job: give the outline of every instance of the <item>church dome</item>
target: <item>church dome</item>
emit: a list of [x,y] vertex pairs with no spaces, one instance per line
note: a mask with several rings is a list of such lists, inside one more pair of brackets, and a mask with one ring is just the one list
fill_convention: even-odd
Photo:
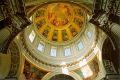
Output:
[[83,8],[81,8],[81,7],[74,4],[64,3],[49,3],[51,4],[47,4],[41,7],[33,14],[32,18],[33,18],[32,20],[37,29],[38,32],[40,36],[41,37],[46,41],[50,43],[64,44],[65,42],[67,43],[69,42],[82,33],[82,31],[86,22],[86,14]]
[[[26,28],[24,33],[25,43],[29,52],[27,56],[27,54],[24,55],[32,59],[28,59],[31,61],[35,60],[40,64],[37,64],[40,68],[51,71],[52,71],[56,70],[53,68],[57,68],[57,69],[66,65],[71,70],[77,69],[78,67],[79,61],[83,60],[86,57],[84,56],[90,57],[88,56],[91,52],[91,51],[95,46],[97,41],[97,37],[96,37],[98,33],[96,27],[92,24],[88,22],[89,16],[88,18],[89,15],[85,9],[87,9],[81,5],[80,5],[73,3],[65,3],[59,2],[61,3],[51,3],[42,5],[30,18],[32,21],[34,23],[27,28]],[[51,68],[46,68],[49,66]],[[89,61],[89,60],[90,59],[86,60]],[[71,67],[75,66],[74,67],[74,68]],[[44,63],[44,67],[43,65]]]

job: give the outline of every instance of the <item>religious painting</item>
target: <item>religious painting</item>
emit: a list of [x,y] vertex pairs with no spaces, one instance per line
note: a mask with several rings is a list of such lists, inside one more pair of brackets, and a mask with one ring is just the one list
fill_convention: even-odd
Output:
[[43,32],[43,34],[42,32],[43,36],[47,38],[48,37],[48,33],[49,33],[51,28],[49,27],[51,26],[47,26]]
[[[38,10],[34,15],[33,19],[36,26],[40,34],[44,36],[47,40],[56,42],[60,42],[61,43],[65,41],[72,40],[72,38],[73,38],[79,33],[80,33],[82,27],[84,23],[85,17],[85,12],[81,7],[74,4],[64,3],[60,2],[62,3],[52,3],[41,6]],[[49,34],[53,34],[52,37],[48,37],[48,35],[50,31],[54,32]],[[50,26],[52,30],[46,29],[45,25],[46,26]],[[58,36],[58,31],[60,34],[59,38]],[[68,31],[69,29],[69,33]],[[69,37],[70,35],[70,39]],[[40,31],[41,30],[43,31]],[[58,40],[59,39],[61,40]]]
[[53,41],[57,41],[58,37],[58,30],[55,30],[53,33],[52,39]]
[[73,37],[74,37],[78,34],[76,29],[71,25],[70,24],[69,28]]
[[75,6],[74,11],[77,16],[79,16],[83,17],[84,15],[83,11],[81,11],[83,10],[78,7],[76,7]]
[[83,78],[83,80],[92,80],[97,77],[99,70],[99,65],[97,57],[94,58],[94,59],[87,64],[83,66],[78,70],[75,71],[77,74]]
[[41,17],[43,17],[45,14],[45,10],[43,9],[39,9],[36,13],[36,17],[35,15],[36,18]]
[[92,76],[85,79],[83,80],[92,80],[96,77],[97,77],[99,70],[99,65],[97,57],[95,57],[89,64],[90,67],[93,73],[93,75]]
[[68,36],[66,30],[62,30],[62,37],[63,41],[67,41],[69,37]]
[[82,20],[78,18],[74,18],[74,22],[80,29],[82,27],[83,23],[83,21]]
[[50,23],[57,27],[66,25],[70,20],[72,12],[71,14],[71,11],[69,5],[61,3],[56,3],[56,5],[52,6],[54,5],[49,5],[48,14],[48,19]]
[[36,25],[38,29],[45,25],[46,23],[45,19],[42,19],[36,23]]
[[31,64],[27,61],[26,60],[24,64],[24,68],[23,72],[25,80],[40,80],[44,77],[43,76],[47,74],[48,73],[37,68]]

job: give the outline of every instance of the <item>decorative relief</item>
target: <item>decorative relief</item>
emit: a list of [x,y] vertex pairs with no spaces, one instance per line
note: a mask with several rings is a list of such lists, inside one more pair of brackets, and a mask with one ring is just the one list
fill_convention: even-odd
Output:
[[7,77],[15,77],[17,73],[19,67],[20,59],[20,55],[18,47],[15,42],[11,42],[11,43],[8,49],[8,53],[12,54],[11,55],[11,65],[9,73]]
[[105,69],[107,74],[116,74],[116,71],[112,62],[113,61],[107,60],[104,59],[103,61]]
[[39,29],[44,25],[46,24],[45,19],[44,19],[40,20],[40,21],[36,23],[37,28]]
[[39,11],[37,12],[35,17],[40,17],[45,16],[45,10],[43,9],[39,9]]

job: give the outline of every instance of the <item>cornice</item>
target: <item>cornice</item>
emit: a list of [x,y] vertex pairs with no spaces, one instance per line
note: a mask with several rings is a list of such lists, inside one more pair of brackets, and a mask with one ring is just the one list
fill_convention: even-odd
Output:
[[[76,65],[80,63],[79,62],[83,59],[86,58],[88,59],[90,56],[94,54],[95,57],[95,54],[93,52],[94,48],[95,48],[98,41],[99,32],[100,31],[96,30],[96,35],[97,33],[96,38],[94,44],[91,49],[89,52],[88,50],[88,52],[82,59],[74,61],[69,63],[66,63],[66,65],[62,65],[58,64],[60,65],[54,64],[52,64],[41,60],[35,57],[29,49],[27,45],[26,46],[26,41],[23,35],[24,35],[24,32],[20,35],[21,39],[20,39],[22,43],[22,45],[24,49],[26,54],[22,54],[26,57],[28,57],[26,58],[33,62],[33,64],[41,64],[48,67],[55,68],[67,67],[71,67]],[[32,60],[30,60],[31,57]],[[39,67],[41,67],[40,65]]]

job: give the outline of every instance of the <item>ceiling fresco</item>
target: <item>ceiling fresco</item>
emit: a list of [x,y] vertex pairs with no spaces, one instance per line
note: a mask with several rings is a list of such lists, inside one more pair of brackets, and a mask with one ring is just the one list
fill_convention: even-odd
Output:
[[40,7],[36,13],[34,15],[33,22],[37,27],[39,33],[45,38],[50,41],[59,42],[59,43],[62,42],[70,40],[76,36],[80,33],[82,28],[85,23],[85,19],[86,15],[84,10],[80,7],[74,4],[64,3],[49,3],[51,4],[47,4],[42,7]]
[[47,74],[48,73],[37,68],[31,64],[27,61],[26,62],[25,60],[23,73],[25,77],[25,80],[40,80],[44,77],[43,76]]
[[79,69],[75,70],[76,73],[84,79],[82,80],[94,80],[94,78],[96,78],[100,70],[99,66],[99,62],[97,57],[94,58],[94,59],[87,64],[83,66]]

